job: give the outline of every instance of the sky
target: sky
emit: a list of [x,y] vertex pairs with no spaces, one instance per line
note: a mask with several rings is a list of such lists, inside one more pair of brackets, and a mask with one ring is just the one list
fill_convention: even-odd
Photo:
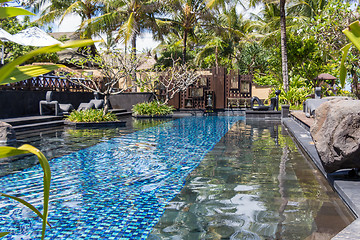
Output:
[[[77,15],[73,14],[68,14],[64,19],[60,25],[60,20],[54,22],[52,26],[53,33],[54,32],[73,32],[77,30],[78,29],[81,22],[81,18]],[[140,52],[151,50],[157,47],[160,43],[159,41],[156,41],[152,39],[152,34],[148,32],[145,32],[140,35],[137,40],[137,50]],[[261,10],[261,6],[259,6],[249,11],[245,11],[244,7],[239,6],[238,8],[238,12],[242,12],[245,16],[250,16],[250,13],[257,13]],[[123,44],[119,44],[119,47],[123,48]],[[37,17],[33,18],[33,20],[38,19],[38,15]],[[96,40],[101,39],[100,38],[99,36],[98,39],[93,39]],[[106,36],[101,36],[104,37]]]
[[[75,15],[70,15],[66,16],[61,24],[58,22],[53,25],[53,32],[74,32],[79,26],[81,22],[81,20],[79,16]],[[137,42],[137,48],[139,52],[142,52],[146,50],[153,49],[161,42],[152,39],[152,34],[150,33],[143,33],[138,37]]]

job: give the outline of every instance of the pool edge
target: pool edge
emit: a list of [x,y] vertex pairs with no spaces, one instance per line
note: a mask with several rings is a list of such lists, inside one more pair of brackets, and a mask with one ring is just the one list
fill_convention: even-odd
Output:
[[312,141],[309,131],[304,128],[298,123],[294,120],[290,118],[283,118],[282,123],[287,129],[291,135],[299,145],[302,151],[310,158],[325,177],[329,183],[339,195],[344,202],[350,209],[354,214],[356,218],[353,222],[332,238],[334,240],[353,239],[355,240],[360,239],[360,232],[356,231],[360,228],[360,193],[358,193],[358,189],[360,189],[360,181],[350,181],[338,180],[334,179],[335,174],[326,174],[321,163],[316,149]]

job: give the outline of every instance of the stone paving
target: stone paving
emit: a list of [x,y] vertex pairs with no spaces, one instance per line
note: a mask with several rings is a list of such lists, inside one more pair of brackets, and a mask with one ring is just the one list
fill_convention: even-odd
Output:
[[283,118],[282,122],[296,141],[304,151],[312,160],[340,196],[353,212],[357,218],[353,223],[348,226],[333,238],[335,240],[347,239],[356,240],[360,240],[360,219],[358,218],[360,215],[360,178],[350,179],[348,175],[348,171],[337,171],[336,173],[328,174],[324,171],[314,144],[310,135],[309,127],[306,123],[302,122],[300,118],[295,119],[293,118],[301,114],[296,114],[291,118]]

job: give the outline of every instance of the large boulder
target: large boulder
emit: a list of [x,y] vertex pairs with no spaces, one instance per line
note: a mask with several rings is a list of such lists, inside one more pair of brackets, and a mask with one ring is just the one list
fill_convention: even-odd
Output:
[[311,128],[310,131],[323,166],[327,173],[331,173],[341,169],[356,168],[360,168],[360,100],[341,100],[339,99],[326,102],[320,105],[316,110],[315,122]]
[[0,143],[10,143],[16,140],[16,137],[15,132],[12,126],[9,124],[5,122],[1,122],[0,120]]

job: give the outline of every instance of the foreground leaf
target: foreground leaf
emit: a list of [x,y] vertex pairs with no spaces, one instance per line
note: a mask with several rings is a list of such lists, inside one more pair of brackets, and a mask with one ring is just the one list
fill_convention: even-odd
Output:
[[346,76],[347,74],[347,70],[345,66],[345,62],[348,54],[348,52],[352,44],[353,43],[349,43],[341,49],[342,53],[342,55],[340,67],[340,84],[343,89],[345,85]]
[[24,9],[15,7],[1,7],[0,10],[0,17],[1,19],[5,18],[18,16],[21,15],[35,15],[35,14]]
[[23,150],[18,149],[13,147],[1,146],[0,149],[0,158],[4,158],[18,155],[29,153],[29,151]]
[[359,51],[360,49],[360,22],[358,21],[356,21],[349,25],[349,27],[344,30],[343,31],[343,32],[355,46]]
[[56,64],[58,65],[40,65],[22,66],[16,67],[12,72],[0,85],[4,85],[5,84],[18,82],[23,80],[30,79],[30,78],[45,74],[62,67],[66,67],[63,65]]
[[60,51],[69,48],[75,48],[82,47],[93,44],[100,41],[95,41],[90,39],[88,40],[82,40],[70,41],[63,44],[57,44],[40,48],[32,51],[22,56],[7,64],[0,69],[0,86],[15,68],[24,62],[36,55],[44,53],[51,53]]
[[0,238],[5,236],[9,234],[11,232],[0,232]]
[[47,220],[48,216],[49,204],[50,186],[51,178],[51,172],[49,163],[45,156],[36,148],[30,145],[26,144],[18,148],[18,149],[22,150],[26,150],[32,153],[38,157],[39,161],[44,173],[43,180],[43,191],[44,195],[43,210],[43,214],[42,233],[42,239],[44,239],[45,235]]
[[[0,148],[0,158],[9,157],[22,154],[31,153],[37,156],[44,173],[43,180],[43,192],[44,196],[43,209],[42,220],[43,218],[42,229],[42,239],[44,239],[46,229],[49,205],[50,186],[51,178],[51,172],[50,167],[48,161],[44,155],[36,148],[30,145],[26,144],[17,148],[9,147],[5,146]],[[24,199],[18,202],[20,202],[31,209],[34,208],[31,204],[26,205]],[[7,195],[13,199],[18,201],[19,198]],[[37,214],[37,211],[33,211]],[[5,194],[0,194],[3,195]]]

